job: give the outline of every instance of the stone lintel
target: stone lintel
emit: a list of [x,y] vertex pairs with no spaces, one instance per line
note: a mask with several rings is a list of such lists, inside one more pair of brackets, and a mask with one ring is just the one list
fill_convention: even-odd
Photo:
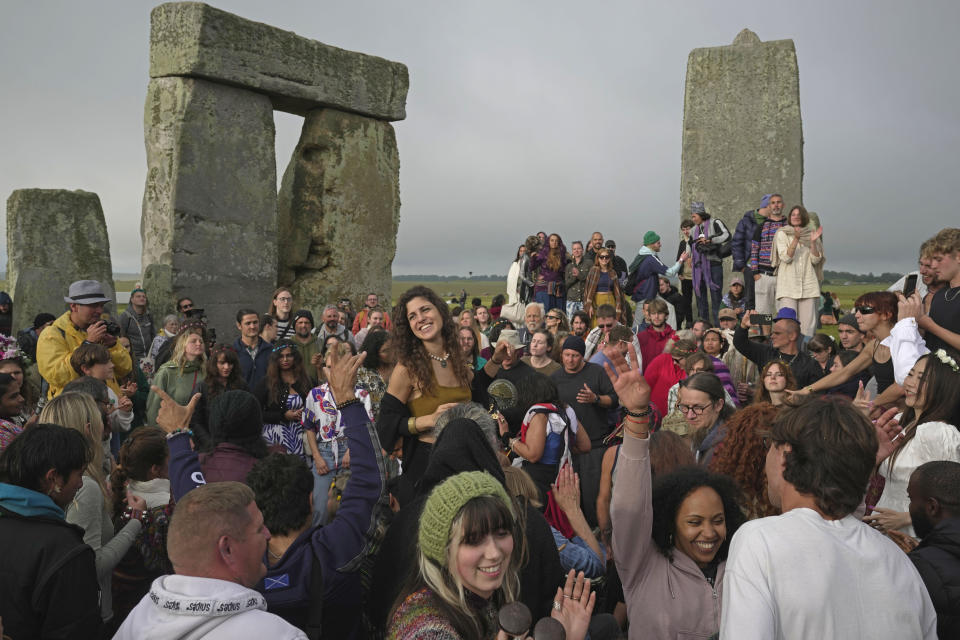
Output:
[[255,22],[198,2],[160,4],[151,12],[150,63],[150,78],[173,76],[194,77],[243,88],[269,95],[275,109],[303,116],[310,110],[326,107],[357,113],[381,120],[392,121],[405,119],[405,102],[409,84],[408,71],[405,65],[378,57],[333,47],[266,24]]

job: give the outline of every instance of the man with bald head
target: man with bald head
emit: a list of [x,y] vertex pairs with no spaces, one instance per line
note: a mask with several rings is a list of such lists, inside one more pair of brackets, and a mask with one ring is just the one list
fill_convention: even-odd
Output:
[[220,482],[201,486],[187,493],[177,504],[169,526],[167,551],[176,575],[161,576],[154,581],[149,592],[131,612],[114,637],[120,640],[146,638],[179,638],[184,637],[209,639],[258,638],[307,640],[306,634],[269,612],[264,597],[252,589],[267,574],[263,560],[270,536],[250,488],[238,482]]

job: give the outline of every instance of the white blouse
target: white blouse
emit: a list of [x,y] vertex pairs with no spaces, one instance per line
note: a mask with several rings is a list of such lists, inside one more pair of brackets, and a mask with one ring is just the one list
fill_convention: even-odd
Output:
[[773,250],[777,252],[778,262],[776,274],[776,297],[793,299],[818,298],[821,293],[820,285],[816,270],[816,265],[823,261],[822,245],[817,240],[820,256],[815,257],[811,253],[808,245],[801,242],[795,249],[794,256],[790,256],[788,250],[794,238],[781,227],[775,234]]
[[[880,465],[879,472],[886,480],[882,495],[876,506],[902,512],[908,512],[910,500],[907,494],[907,487],[911,474],[921,465],[927,462],[941,460],[960,462],[960,430],[955,426],[942,422],[929,422],[918,425],[914,437],[901,446],[892,467],[889,459]],[[904,533],[915,536],[912,525],[899,529]]]

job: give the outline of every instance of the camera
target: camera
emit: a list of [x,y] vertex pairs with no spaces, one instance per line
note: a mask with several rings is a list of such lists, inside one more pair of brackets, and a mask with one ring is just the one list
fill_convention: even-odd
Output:
[[115,337],[119,337],[121,333],[121,327],[116,323],[111,320],[105,320],[104,322],[106,333],[110,335]]

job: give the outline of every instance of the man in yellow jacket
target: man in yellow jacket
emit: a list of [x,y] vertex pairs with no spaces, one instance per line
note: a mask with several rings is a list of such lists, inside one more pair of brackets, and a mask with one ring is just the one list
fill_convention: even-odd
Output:
[[71,284],[65,302],[69,303],[69,310],[56,319],[53,324],[41,333],[37,347],[37,363],[40,374],[49,384],[48,399],[57,396],[68,382],[79,376],[69,362],[73,351],[84,341],[103,344],[110,352],[116,378],[122,378],[132,370],[132,362],[128,353],[113,335],[107,334],[106,323],[100,319],[106,303],[112,302],[111,298],[104,295],[102,285],[94,280],[81,280]]

